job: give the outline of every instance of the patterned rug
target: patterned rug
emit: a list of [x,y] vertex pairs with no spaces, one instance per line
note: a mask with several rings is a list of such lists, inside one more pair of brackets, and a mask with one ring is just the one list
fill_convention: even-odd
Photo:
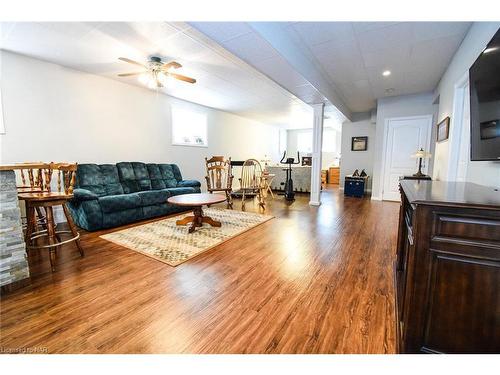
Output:
[[238,235],[273,218],[274,216],[217,208],[204,208],[204,214],[222,223],[220,229],[206,224],[196,229],[194,233],[188,234],[188,226],[177,226],[176,221],[186,216],[192,215],[192,213],[183,213],[174,217],[118,231],[100,236],[101,238],[141,253],[161,261],[171,266],[176,266]]

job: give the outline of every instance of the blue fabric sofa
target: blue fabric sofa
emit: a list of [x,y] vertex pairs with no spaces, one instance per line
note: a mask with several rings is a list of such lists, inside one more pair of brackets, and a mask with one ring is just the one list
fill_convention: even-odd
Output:
[[169,197],[181,194],[199,193],[201,184],[195,180],[183,180],[178,166],[174,164],[149,164],[138,162],[120,162],[115,165],[109,164],[79,164],[76,175],[76,181],[73,198],[68,205],[76,224],[80,227],[90,231],[114,227],[141,220],[183,211],[187,209],[167,203]]

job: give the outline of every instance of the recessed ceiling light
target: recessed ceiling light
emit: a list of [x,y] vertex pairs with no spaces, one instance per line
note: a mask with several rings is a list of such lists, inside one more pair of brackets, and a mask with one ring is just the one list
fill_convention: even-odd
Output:
[[500,47],[489,47],[491,48],[487,48],[482,52],[486,54],[487,53],[489,53],[497,50]]
[[387,70],[385,70],[382,74],[383,76],[387,76],[391,75],[391,71]]

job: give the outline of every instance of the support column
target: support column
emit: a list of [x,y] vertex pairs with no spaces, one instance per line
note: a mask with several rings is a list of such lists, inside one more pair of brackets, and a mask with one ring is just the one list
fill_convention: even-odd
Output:
[[312,105],[314,113],[313,120],[313,142],[311,179],[310,200],[309,205],[318,206],[321,204],[320,196],[321,188],[321,176],[322,154],[323,125],[324,113],[324,103]]

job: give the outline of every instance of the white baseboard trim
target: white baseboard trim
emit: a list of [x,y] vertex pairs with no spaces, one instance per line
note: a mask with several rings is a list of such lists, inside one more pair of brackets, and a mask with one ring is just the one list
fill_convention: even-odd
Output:
[[320,206],[321,204],[321,202],[319,201],[311,201],[310,200],[309,205],[314,206]]
[[382,197],[377,196],[373,196],[372,194],[371,199],[371,200],[382,201]]

